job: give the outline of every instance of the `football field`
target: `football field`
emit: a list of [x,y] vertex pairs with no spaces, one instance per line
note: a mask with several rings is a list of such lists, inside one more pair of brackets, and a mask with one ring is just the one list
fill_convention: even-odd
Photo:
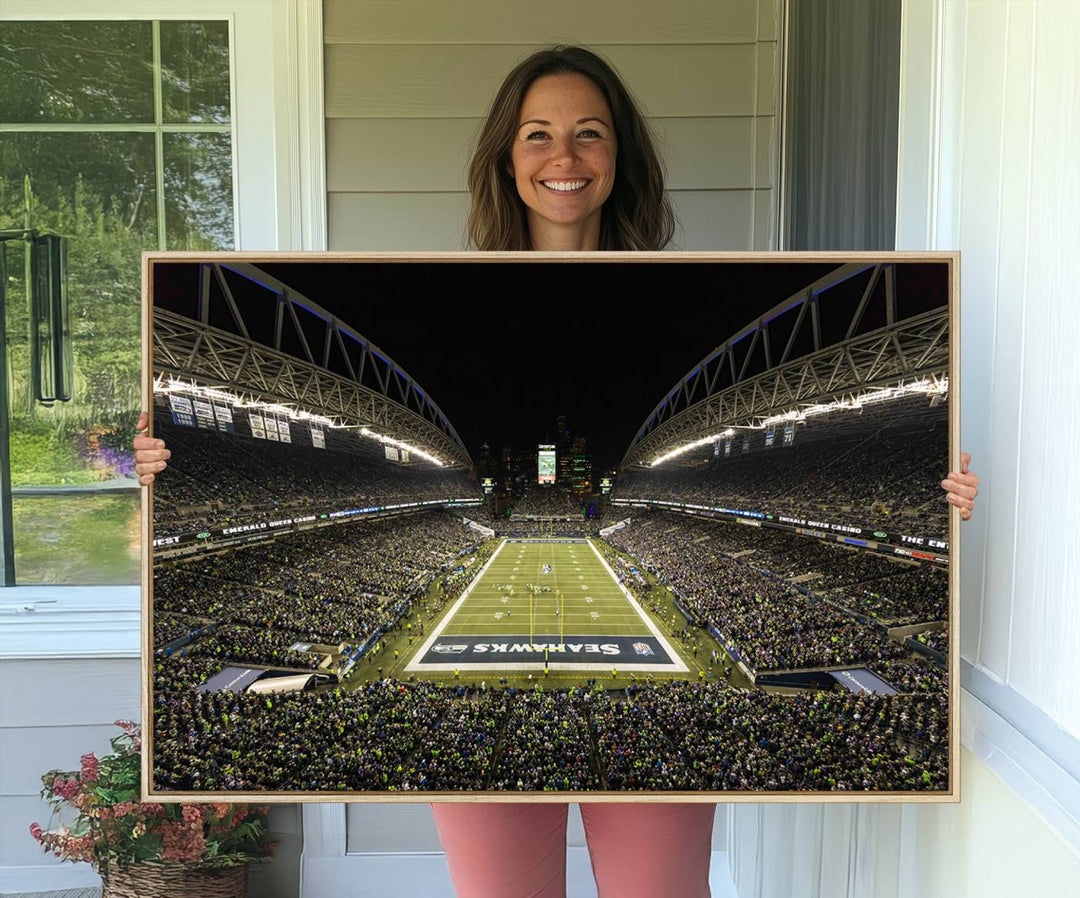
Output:
[[411,672],[463,670],[520,671],[543,670],[546,663],[552,671],[641,671],[685,673],[689,670],[657,626],[620,583],[597,549],[587,540],[507,539],[500,545],[464,593],[452,605],[404,667]]

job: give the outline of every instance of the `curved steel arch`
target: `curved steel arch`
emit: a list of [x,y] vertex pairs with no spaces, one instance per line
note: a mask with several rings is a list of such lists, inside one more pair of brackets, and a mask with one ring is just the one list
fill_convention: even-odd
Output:
[[[364,336],[298,292],[249,263],[201,262],[198,320],[155,308],[153,332],[154,370],[189,378],[207,386],[226,387],[261,399],[293,404],[332,419],[338,426],[369,426],[430,452],[448,465],[474,467],[467,449],[442,410],[403,368]],[[253,310],[247,317],[222,272],[225,268],[273,292],[275,300],[272,346],[252,338]],[[215,303],[221,303],[226,313],[213,316],[231,325],[229,330],[209,324]],[[332,362],[345,371],[344,375],[328,368]],[[313,346],[316,333],[321,339],[321,346]],[[291,343],[299,352],[282,348]]]
[[[619,467],[645,464],[675,447],[731,426],[757,426],[763,418],[850,392],[883,386],[907,379],[948,371],[948,311],[945,307],[897,321],[894,265],[843,265],[771,309],[716,348],[669,390],[644,422],[625,453]],[[819,295],[868,269],[872,270],[859,303],[847,323],[844,340],[823,348]],[[885,328],[862,330],[871,297],[884,277]],[[792,349],[807,327],[811,333],[813,349],[801,358],[791,359]],[[772,357],[772,338],[777,330],[786,348],[777,360]],[[751,374],[751,365],[763,363],[766,370]]]

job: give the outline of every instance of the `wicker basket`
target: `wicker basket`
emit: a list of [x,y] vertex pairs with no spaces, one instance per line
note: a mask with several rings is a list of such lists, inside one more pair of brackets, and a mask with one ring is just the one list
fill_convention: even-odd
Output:
[[102,898],[246,898],[247,866],[243,865],[208,870],[175,863],[154,864],[144,863],[133,865],[125,869],[115,868],[102,875]]

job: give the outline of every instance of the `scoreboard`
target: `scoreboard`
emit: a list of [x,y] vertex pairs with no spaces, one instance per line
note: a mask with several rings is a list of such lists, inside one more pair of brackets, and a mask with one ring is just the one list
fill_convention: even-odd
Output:
[[540,444],[538,448],[538,484],[554,484],[556,477],[556,457],[555,446],[552,444]]

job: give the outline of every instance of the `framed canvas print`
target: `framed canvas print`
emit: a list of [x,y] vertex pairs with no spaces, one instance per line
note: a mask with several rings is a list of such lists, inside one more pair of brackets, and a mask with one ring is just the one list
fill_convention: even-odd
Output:
[[863,800],[958,800],[957,517],[940,488],[945,472],[958,469],[957,254],[149,254],[144,255],[144,375],[152,432],[172,454],[144,496],[144,792],[160,801],[219,796],[253,800]]

